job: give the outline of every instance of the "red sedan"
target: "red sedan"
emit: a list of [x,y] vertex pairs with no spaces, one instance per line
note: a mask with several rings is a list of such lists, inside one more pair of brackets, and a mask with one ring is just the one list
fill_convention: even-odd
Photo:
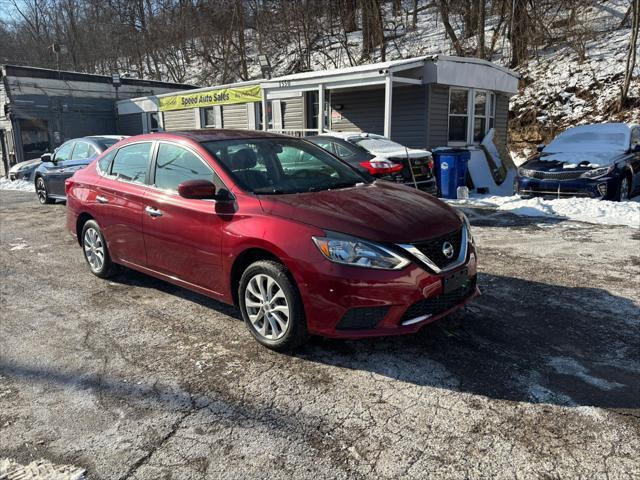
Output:
[[384,181],[369,181],[345,163],[308,141],[261,132],[218,130],[139,135],[118,143],[66,182],[68,227],[81,245],[90,270],[102,279],[114,273],[120,264],[239,307],[249,330],[260,343],[279,351],[300,345],[309,334],[350,338],[411,333],[458,308],[477,295],[475,247],[466,217],[437,199],[416,189]]

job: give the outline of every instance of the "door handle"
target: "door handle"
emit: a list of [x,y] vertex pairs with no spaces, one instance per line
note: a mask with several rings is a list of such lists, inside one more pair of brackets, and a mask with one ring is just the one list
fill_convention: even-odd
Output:
[[102,196],[96,196],[96,201],[99,203],[104,204],[108,203],[108,199],[106,197]]
[[145,211],[149,216],[154,217],[159,217],[163,215],[162,211],[158,209],[156,209],[150,206],[146,206],[148,207],[145,207]]

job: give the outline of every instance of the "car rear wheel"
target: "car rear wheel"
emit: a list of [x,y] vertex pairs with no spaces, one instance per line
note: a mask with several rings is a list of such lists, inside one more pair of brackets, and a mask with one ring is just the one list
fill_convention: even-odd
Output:
[[116,268],[115,264],[111,260],[107,246],[99,226],[94,220],[89,220],[84,225],[82,231],[82,245],[85,258],[90,269],[93,274],[101,278],[106,278],[110,276],[115,272]]
[[282,264],[272,261],[259,261],[250,265],[245,271],[241,277],[238,296],[242,315],[246,325],[251,333],[258,342],[267,347],[279,351],[290,350],[304,343],[308,335],[302,302],[297,288],[287,274],[287,270]]
[[41,177],[37,177],[36,182],[36,192],[38,199],[41,204],[50,204],[54,203],[54,199],[50,198],[47,190],[45,180]]
[[625,174],[620,181],[618,199],[618,201],[624,201],[629,200],[630,190],[630,184],[629,179]]

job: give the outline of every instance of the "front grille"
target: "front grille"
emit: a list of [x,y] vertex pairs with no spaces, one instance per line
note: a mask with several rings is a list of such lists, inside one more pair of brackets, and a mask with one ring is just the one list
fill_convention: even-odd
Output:
[[520,176],[542,180],[574,180],[580,178],[585,171],[552,172],[540,171],[520,168],[519,172]]
[[347,311],[338,324],[336,328],[340,330],[357,330],[374,328],[386,315],[390,307],[357,307]]
[[476,288],[477,276],[473,276],[468,279],[467,283],[457,290],[452,292],[435,297],[421,300],[411,305],[405,312],[399,324],[426,315],[431,316],[435,316],[452,308],[466,299],[473,294]]
[[[417,249],[431,260],[438,268],[443,269],[445,268],[457,260],[461,249],[462,229],[458,230],[432,240],[418,242],[413,244]],[[448,242],[453,246],[454,252],[453,256],[450,259],[445,256],[443,252],[443,243]]]

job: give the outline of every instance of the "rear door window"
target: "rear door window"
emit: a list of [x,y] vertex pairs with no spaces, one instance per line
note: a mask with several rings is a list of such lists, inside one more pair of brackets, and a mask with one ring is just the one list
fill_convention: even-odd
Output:
[[151,155],[152,142],[144,142],[124,146],[118,149],[111,168],[111,174],[122,180],[140,183],[145,183]]
[[72,160],[82,160],[87,159],[91,157],[95,154],[95,150],[92,145],[84,141],[80,141],[76,143],[73,151]]
[[334,149],[337,156],[343,159],[348,159],[355,156],[355,153],[351,150],[340,144],[336,143],[334,143]]
[[312,142],[324,149],[333,153],[331,147],[332,149],[332,142],[331,142],[327,139],[313,139]]

